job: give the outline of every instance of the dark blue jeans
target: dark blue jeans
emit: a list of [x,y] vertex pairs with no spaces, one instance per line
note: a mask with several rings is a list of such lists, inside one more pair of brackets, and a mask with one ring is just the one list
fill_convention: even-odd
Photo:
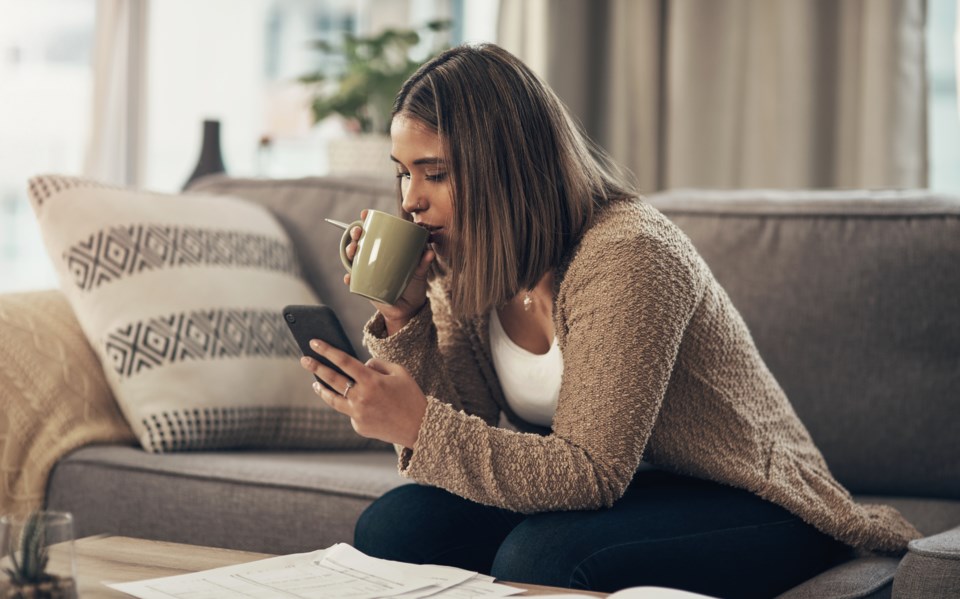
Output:
[[698,592],[718,597],[772,597],[821,572],[844,558],[849,549],[781,508],[750,493],[708,481],[650,470],[638,472],[624,496],[609,509],[525,515],[475,503],[434,487],[407,485],[394,489],[375,501],[361,516],[356,525],[355,546],[368,555],[405,562],[449,565],[489,574],[501,580],[609,592],[631,586],[656,585]]

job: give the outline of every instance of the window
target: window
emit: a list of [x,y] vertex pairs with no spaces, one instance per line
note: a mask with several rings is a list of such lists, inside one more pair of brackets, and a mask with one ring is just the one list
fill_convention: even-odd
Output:
[[[221,120],[221,146],[228,173],[237,176],[291,177],[324,174],[326,166],[326,139],[346,134],[336,120],[313,126],[305,90],[295,79],[319,66],[320,54],[311,48],[312,40],[334,40],[347,30],[361,35],[388,27],[419,26],[434,18],[454,18],[453,43],[495,39],[497,2],[489,0],[317,0],[162,0],[148,3],[142,172],[138,186],[158,191],[177,192],[192,172],[199,154],[203,119]],[[0,191],[0,293],[58,286],[27,198],[27,177],[41,173],[82,175],[92,113],[95,0],[0,0]],[[260,141],[266,136],[272,140],[269,152],[263,151]]]
[[82,169],[91,108],[89,100],[92,83],[90,63],[94,28],[95,0],[0,0],[0,105],[0,268],[0,292],[48,288],[57,286],[55,273],[43,247],[36,221],[27,199],[27,177],[46,172],[80,175]]
[[[159,191],[176,191],[187,180],[198,158],[203,119],[215,119],[221,121],[221,147],[227,171],[233,176],[295,177],[326,173],[326,140],[347,134],[343,126],[334,120],[313,126],[306,89],[296,81],[299,76],[318,69],[321,55],[310,47],[315,40],[335,41],[346,31],[361,35],[388,27],[417,26],[435,18],[450,17],[455,10],[461,10],[465,0],[255,0],[203,0],[165,0],[150,3],[149,25],[146,172],[142,186]],[[267,138],[270,146],[260,145]]]
[[958,25],[957,0],[930,0],[928,4],[927,27],[927,54],[929,83],[928,116],[929,187],[937,192],[960,193],[960,105],[958,105],[956,64],[958,55],[957,36]]

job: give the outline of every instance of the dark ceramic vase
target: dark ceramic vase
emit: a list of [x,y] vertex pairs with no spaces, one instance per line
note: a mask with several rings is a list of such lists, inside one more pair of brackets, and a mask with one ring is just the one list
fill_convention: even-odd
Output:
[[216,120],[204,120],[201,152],[196,166],[193,172],[184,184],[183,189],[187,189],[195,180],[207,175],[226,172],[222,156],[220,141],[220,122]]

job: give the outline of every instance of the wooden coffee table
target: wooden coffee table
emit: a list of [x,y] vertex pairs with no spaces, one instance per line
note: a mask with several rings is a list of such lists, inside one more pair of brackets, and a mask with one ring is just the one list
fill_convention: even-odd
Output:
[[[139,539],[119,536],[95,536],[75,540],[75,555],[80,597],[93,599],[128,597],[127,595],[103,585],[101,581],[125,582],[190,573],[208,569],[238,564],[271,557],[267,554]],[[573,593],[604,598],[605,594],[515,583],[509,583],[513,586],[527,590],[521,597],[550,594],[564,594]]]

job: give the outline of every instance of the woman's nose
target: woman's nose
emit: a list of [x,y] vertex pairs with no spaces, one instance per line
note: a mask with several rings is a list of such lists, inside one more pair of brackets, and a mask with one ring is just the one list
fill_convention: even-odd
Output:
[[405,195],[401,205],[401,207],[405,212],[410,214],[414,213],[417,209],[417,201],[413,199],[412,195],[408,193]]
[[419,187],[411,183],[407,189],[407,193],[403,196],[403,200],[400,207],[406,212],[411,214],[415,212],[424,210],[427,205],[425,198],[419,192]]

